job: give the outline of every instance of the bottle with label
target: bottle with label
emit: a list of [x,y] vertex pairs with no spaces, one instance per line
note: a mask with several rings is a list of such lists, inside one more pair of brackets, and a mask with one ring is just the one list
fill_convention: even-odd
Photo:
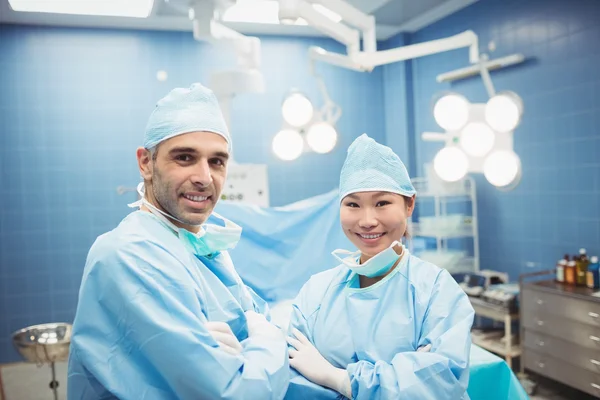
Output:
[[587,274],[587,286],[591,289],[600,289],[600,265],[597,256],[591,256],[590,263],[588,267]]
[[579,286],[586,286],[587,280],[587,270],[589,263],[589,259],[586,253],[586,249],[580,249],[580,254],[576,262],[576,284]]
[[565,269],[565,281],[567,284],[574,285],[576,284],[576,261],[571,260],[567,263],[567,267]]
[[567,260],[563,259],[560,259],[557,264],[556,269],[556,281],[562,283],[566,282],[565,281],[565,269],[567,265]]

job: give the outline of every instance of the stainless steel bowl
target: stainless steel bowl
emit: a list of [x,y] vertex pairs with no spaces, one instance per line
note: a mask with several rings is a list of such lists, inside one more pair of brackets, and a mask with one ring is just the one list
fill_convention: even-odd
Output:
[[68,360],[70,342],[72,329],[72,325],[65,323],[49,323],[47,324],[35,325],[20,330],[12,334],[13,343],[18,351],[27,361],[39,364],[50,363]]

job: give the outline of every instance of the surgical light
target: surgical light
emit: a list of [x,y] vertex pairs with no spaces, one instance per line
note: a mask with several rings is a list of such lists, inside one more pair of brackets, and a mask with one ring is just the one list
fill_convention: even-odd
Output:
[[469,163],[467,157],[463,151],[457,147],[445,147],[437,153],[434,159],[434,169],[438,176],[444,181],[453,182],[460,180],[465,176],[468,170]]
[[469,103],[462,95],[454,94],[448,94],[440,98],[436,103],[434,107],[434,117],[439,126],[448,131],[456,131],[463,127],[467,123],[469,115]]
[[311,102],[307,97],[300,93],[293,93],[284,100],[282,107],[282,114],[285,121],[293,127],[301,127],[309,123],[313,117],[314,110]]
[[[439,124],[445,127],[446,133],[430,132],[422,132],[422,140],[444,142],[444,146],[433,159],[433,168],[437,176],[444,181],[453,182],[463,178],[468,173],[482,173],[490,184],[502,190],[512,190],[520,181],[522,174],[520,159],[514,151],[514,130],[520,123],[523,111],[523,105],[519,96],[512,92],[502,92],[497,95],[488,78],[489,99],[488,103],[471,103],[464,97],[458,94],[450,93],[439,99],[434,107],[434,114]],[[456,128],[466,115],[465,123],[460,129]],[[458,111],[459,117],[453,115],[451,110]],[[461,109],[464,101],[466,104],[466,111]]]
[[334,127],[330,124],[326,122],[320,122],[312,125],[307,132],[306,137],[307,142],[310,148],[317,153],[324,154],[330,152],[335,147],[337,140],[337,133]]
[[154,0],[123,0],[119,1],[93,0],[79,0],[75,1],[57,0],[8,0],[10,7],[15,11],[67,14],[86,15],[147,18],[152,10],[153,6]]
[[289,161],[297,159],[303,151],[304,147],[304,142],[302,137],[298,131],[291,129],[284,129],[275,135],[272,144],[272,148],[275,154],[282,160]]
[[485,108],[485,120],[493,129],[499,132],[508,132],[514,130],[517,126],[519,124],[523,109],[522,102],[519,96],[512,92],[503,92],[491,97],[488,101]]
[[[341,115],[341,110],[340,106],[333,102],[330,97],[322,77],[311,68],[311,72],[316,80],[323,99],[323,104],[320,108],[314,109],[311,102],[305,95],[298,91],[294,90],[285,100],[282,107],[283,121],[282,131],[287,131],[291,130],[295,132],[294,139],[294,144],[305,139],[308,145],[308,150],[321,154],[329,153],[336,146],[338,134],[336,128],[336,123]],[[302,152],[303,148],[297,145],[293,145],[299,149],[292,159],[297,158]],[[275,146],[275,138],[272,145]],[[285,156],[280,158],[286,159]]]
[[489,126],[481,122],[469,122],[462,130],[460,134],[460,145],[467,154],[476,157],[480,157],[484,156],[492,150],[495,140],[495,134]]
[[483,167],[483,173],[487,180],[493,185],[500,188],[508,186],[515,182],[519,175],[521,167],[520,160],[518,156],[514,152],[505,150],[498,150],[491,153],[484,162]]

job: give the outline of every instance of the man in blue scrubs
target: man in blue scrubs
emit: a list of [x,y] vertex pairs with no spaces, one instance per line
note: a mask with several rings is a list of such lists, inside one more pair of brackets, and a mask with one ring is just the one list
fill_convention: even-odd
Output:
[[[96,399],[280,399],[285,395],[290,377],[285,336],[264,317],[266,303],[245,286],[234,268],[227,251],[235,246],[240,237],[242,228],[212,212],[224,186],[231,147],[231,139],[216,98],[211,91],[199,84],[194,84],[189,89],[177,88],[158,102],[148,122],[143,146],[137,150],[137,160],[143,182],[138,189],[142,199],[131,206],[140,208],[126,217],[115,229],[99,237],[91,248],[86,262],[73,329],[68,372],[68,398],[77,400]],[[219,219],[218,223],[206,223],[210,215]]]

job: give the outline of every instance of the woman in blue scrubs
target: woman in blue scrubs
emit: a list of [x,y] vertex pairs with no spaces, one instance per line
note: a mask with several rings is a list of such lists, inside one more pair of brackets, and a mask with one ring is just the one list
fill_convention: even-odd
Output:
[[359,251],[336,250],[333,255],[340,260],[340,266],[313,276],[303,287],[294,302],[288,338],[290,365],[294,368],[286,399],[332,399],[345,397],[355,399],[468,399],[469,354],[471,345],[470,334],[474,312],[466,295],[447,271],[411,255],[401,242],[407,231],[407,219],[413,214],[416,193],[403,162],[390,148],[377,143],[366,135],[361,135],[349,148],[340,179],[340,215],[342,230]]

